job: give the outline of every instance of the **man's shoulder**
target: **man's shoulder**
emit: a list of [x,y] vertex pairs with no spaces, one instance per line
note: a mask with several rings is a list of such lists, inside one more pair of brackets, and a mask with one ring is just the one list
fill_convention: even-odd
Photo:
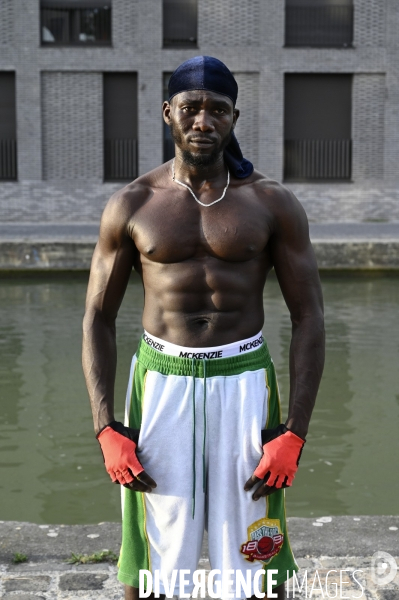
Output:
[[139,177],[114,193],[108,201],[107,208],[109,212],[116,211],[121,212],[127,216],[131,216],[152,197],[155,188],[162,187],[165,185],[165,180],[168,167],[164,164],[155,169]]
[[287,212],[296,211],[300,207],[300,203],[291,190],[280,182],[265,175],[255,169],[251,176],[242,181],[243,185],[247,185],[253,192],[259,201],[266,203],[269,209],[274,213],[281,215]]

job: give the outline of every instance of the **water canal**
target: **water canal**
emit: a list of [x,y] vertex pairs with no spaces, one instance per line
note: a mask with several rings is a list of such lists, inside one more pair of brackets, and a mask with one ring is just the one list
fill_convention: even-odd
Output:
[[[81,325],[87,276],[62,277],[47,274],[44,278],[3,278],[0,287],[0,398],[2,407],[0,421],[0,519],[52,523],[93,523],[120,519],[119,488],[108,481],[92,428],[91,416],[80,363]],[[398,509],[399,481],[397,476],[399,399],[398,371],[399,359],[399,278],[392,276],[336,276],[323,276],[326,309],[327,355],[326,368],[310,431],[294,487],[287,491],[287,510],[290,515],[298,516],[396,514]],[[137,278],[133,277],[118,319],[118,370],[116,386],[117,418],[122,419],[124,398],[130,360],[141,333],[142,288]],[[288,390],[288,354],[290,338],[290,321],[275,278],[267,284],[264,299],[266,318],[264,332],[277,368],[285,413]]]

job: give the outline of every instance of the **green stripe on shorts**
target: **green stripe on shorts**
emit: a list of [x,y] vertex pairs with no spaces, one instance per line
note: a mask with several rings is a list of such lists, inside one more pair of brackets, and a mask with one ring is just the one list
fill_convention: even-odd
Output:
[[[298,571],[298,566],[294,558],[291,547],[287,528],[285,506],[285,490],[281,489],[266,497],[266,517],[269,519],[279,519],[281,528],[284,533],[285,541],[279,554],[270,561],[269,569],[278,569],[278,573],[274,578],[277,582],[277,586],[283,583],[287,580],[287,571],[290,578],[293,573]],[[268,413],[267,421],[265,425],[265,429],[272,429],[278,426],[282,421],[280,400],[278,384],[274,364],[272,363],[267,368],[265,373],[266,379],[266,384],[269,390]],[[263,591],[266,592],[266,578],[264,578],[264,587]],[[263,567],[268,569],[268,564]]]
[[[146,512],[143,492],[135,492],[124,487],[125,500],[124,504],[122,545],[119,562],[118,580],[125,584],[134,587],[139,587],[139,573],[140,569],[150,570],[150,559],[149,548],[146,531]],[[135,367],[133,377],[129,421],[129,427],[139,429],[141,425],[142,405],[144,395],[145,381],[147,369],[137,361]]]

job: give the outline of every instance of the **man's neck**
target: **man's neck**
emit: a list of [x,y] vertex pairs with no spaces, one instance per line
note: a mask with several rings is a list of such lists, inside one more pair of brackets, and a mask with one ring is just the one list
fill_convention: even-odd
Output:
[[223,153],[222,152],[216,161],[209,165],[191,165],[184,161],[181,153],[176,148],[176,155],[174,167],[175,173],[175,178],[194,189],[199,190],[205,187],[210,187],[210,188],[222,186],[226,184],[227,170],[224,163]]

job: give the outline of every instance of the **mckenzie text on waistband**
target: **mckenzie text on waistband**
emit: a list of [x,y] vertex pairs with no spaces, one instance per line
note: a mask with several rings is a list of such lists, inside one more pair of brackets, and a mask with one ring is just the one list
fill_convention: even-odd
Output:
[[143,339],[146,344],[163,354],[183,358],[196,359],[200,360],[205,359],[213,359],[237,356],[257,349],[263,344],[264,340],[262,332],[250,338],[224,345],[205,348],[193,348],[181,346],[168,342],[152,335],[144,330]]

